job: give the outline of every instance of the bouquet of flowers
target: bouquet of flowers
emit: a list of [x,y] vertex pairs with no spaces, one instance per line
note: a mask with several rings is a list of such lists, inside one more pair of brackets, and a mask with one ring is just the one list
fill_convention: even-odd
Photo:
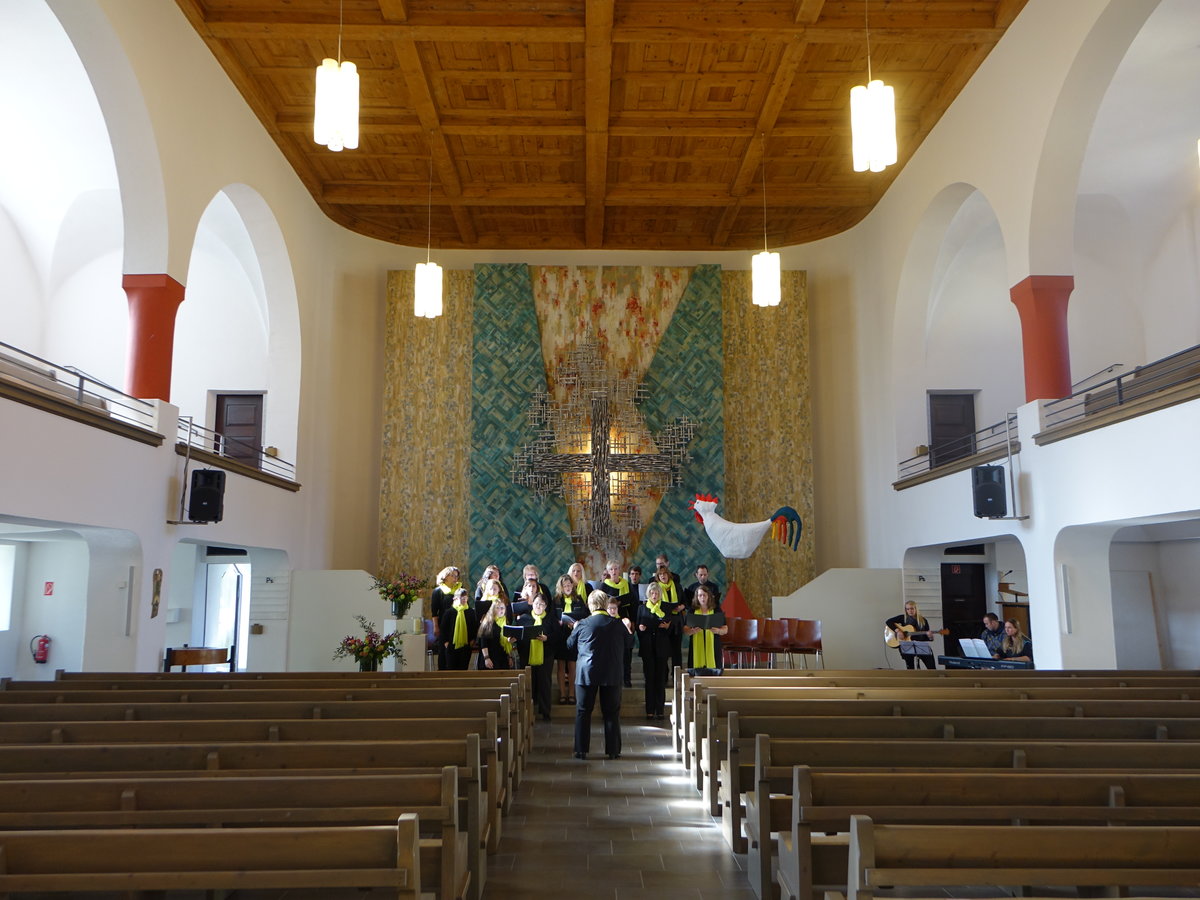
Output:
[[342,639],[335,651],[333,659],[351,657],[357,660],[362,671],[375,671],[381,661],[387,657],[392,656],[402,659],[401,636],[394,632],[382,636],[377,630],[374,623],[359,614],[356,618],[365,633],[362,637],[348,635]]
[[392,604],[393,617],[397,619],[403,619],[410,606],[419,599],[418,592],[427,586],[427,582],[421,578],[405,573],[401,573],[390,579],[374,576],[372,588],[377,591],[382,598]]

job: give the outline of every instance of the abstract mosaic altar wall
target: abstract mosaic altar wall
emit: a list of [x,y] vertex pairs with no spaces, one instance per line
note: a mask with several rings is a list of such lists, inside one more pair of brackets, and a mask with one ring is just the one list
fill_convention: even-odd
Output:
[[[510,587],[518,582],[520,564],[536,561],[549,584],[573,558],[566,510],[560,499],[543,500],[509,481],[513,451],[533,433],[524,418],[531,392],[550,387],[556,361],[588,330],[599,330],[616,374],[643,377],[651,395],[641,410],[652,433],[683,413],[701,421],[681,487],[668,492],[640,535],[641,548],[630,559],[648,569],[656,552],[667,552],[686,584],[697,561],[709,563],[719,583],[735,578],[756,614],[767,614],[770,595],[787,593],[813,577],[811,447],[808,380],[806,286],[803,272],[784,272],[784,304],[764,311],[749,303],[749,274],[704,265],[695,269],[531,267],[515,264],[446,272],[446,315],[432,322],[412,316],[412,272],[389,273],[379,572],[410,571],[431,578],[445,564],[467,565],[466,581],[475,582],[485,562],[499,563]],[[760,521],[782,504],[793,505],[805,520],[805,535],[798,554],[768,540],[750,560],[724,563],[685,507],[696,490],[719,494],[722,514],[733,521]]]

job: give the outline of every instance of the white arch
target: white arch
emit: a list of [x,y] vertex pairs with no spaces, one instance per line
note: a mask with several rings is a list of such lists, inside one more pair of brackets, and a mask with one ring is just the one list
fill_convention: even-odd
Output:
[[87,72],[106,121],[119,180],[124,227],[124,250],[123,271],[127,274],[155,274],[168,272],[168,238],[166,193],[156,138],[141,89],[118,38],[98,5],[70,0],[45,0],[73,44]]

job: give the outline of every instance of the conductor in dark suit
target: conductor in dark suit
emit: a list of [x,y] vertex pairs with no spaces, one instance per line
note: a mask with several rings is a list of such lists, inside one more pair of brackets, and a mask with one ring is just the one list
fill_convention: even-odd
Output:
[[590,615],[578,623],[567,638],[567,647],[578,652],[575,678],[577,698],[574,743],[575,758],[586,759],[590,746],[592,712],[598,695],[602,714],[606,754],[610,760],[620,757],[621,743],[619,718],[623,678],[623,656],[628,630],[621,620],[612,617],[605,611],[609,596],[602,591],[593,591],[586,599]]

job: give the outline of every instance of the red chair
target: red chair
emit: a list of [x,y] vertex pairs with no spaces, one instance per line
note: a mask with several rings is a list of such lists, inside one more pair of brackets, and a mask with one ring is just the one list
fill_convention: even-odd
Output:
[[774,668],[776,657],[781,653],[790,653],[790,620],[784,619],[760,619],[758,650],[768,655],[768,661],[769,667]]
[[724,651],[733,654],[738,668],[744,668],[745,654],[752,653],[758,649],[758,629],[759,619],[747,619],[727,618],[728,631],[724,637],[722,646]]
[[791,657],[795,654],[800,654],[805,662],[804,668],[808,668],[808,660],[810,656],[820,662],[821,668],[825,668],[822,644],[821,621],[815,620],[789,619],[789,665],[793,665]]

